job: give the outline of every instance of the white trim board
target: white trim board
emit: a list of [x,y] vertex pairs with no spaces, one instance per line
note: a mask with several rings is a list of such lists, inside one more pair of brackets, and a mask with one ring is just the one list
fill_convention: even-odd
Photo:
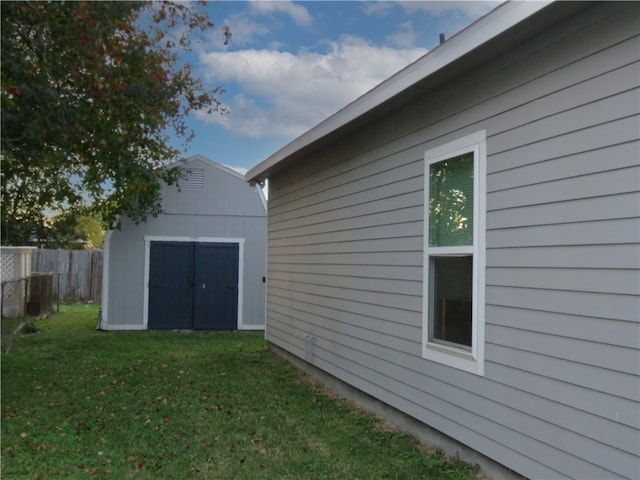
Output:
[[[461,247],[457,246],[431,248],[428,243],[429,235],[429,226],[428,209],[425,208],[423,239],[423,308],[422,331],[422,354],[423,358],[482,376],[484,375],[485,348],[485,274],[486,254],[485,245],[486,213],[486,131],[482,130],[427,150],[424,155],[424,205],[429,205],[429,169],[432,164],[470,152],[474,152],[474,198],[473,245]],[[429,291],[431,281],[429,268],[430,258],[438,254],[447,255],[471,254],[473,261],[473,317],[471,351],[467,352],[459,348],[435,343],[429,340],[429,327],[430,298]]]
[[97,330],[109,330],[109,310],[108,306],[109,302],[109,280],[110,258],[110,244],[113,230],[108,230],[103,241],[103,260],[102,285],[100,315],[96,327]]

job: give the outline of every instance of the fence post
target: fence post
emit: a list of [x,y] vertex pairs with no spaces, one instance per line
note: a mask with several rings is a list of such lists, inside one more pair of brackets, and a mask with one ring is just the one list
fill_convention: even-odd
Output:
[[95,298],[94,291],[94,257],[96,253],[96,250],[92,248],[90,252],[90,276],[89,283],[90,281],[89,297],[93,302]]
[[61,296],[60,289],[60,278],[61,274],[58,270],[57,275],[57,303],[56,312],[59,312],[60,310],[60,294]]
[[24,279],[24,287],[23,308],[23,315],[25,319],[27,318],[28,314],[28,308],[29,286],[29,278],[27,277],[25,278]]

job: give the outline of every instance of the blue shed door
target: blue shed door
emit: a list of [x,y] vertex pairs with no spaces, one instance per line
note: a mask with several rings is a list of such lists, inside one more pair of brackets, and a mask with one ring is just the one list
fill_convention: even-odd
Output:
[[169,242],[159,241],[150,244],[148,329],[189,329],[212,330],[232,330],[237,328],[239,248],[237,244],[222,243]]
[[150,249],[149,284],[148,329],[191,329],[193,320],[192,298],[193,294],[193,244],[182,242],[151,242]]
[[237,244],[209,243],[196,244],[194,311],[194,329],[207,330],[232,330],[237,328],[239,248]]

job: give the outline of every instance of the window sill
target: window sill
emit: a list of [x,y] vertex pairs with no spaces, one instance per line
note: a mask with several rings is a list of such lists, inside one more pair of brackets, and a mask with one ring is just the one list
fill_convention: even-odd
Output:
[[463,349],[434,343],[425,343],[423,346],[423,358],[458,369],[482,376],[484,375],[484,367],[483,362],[479,361],[472,353]]

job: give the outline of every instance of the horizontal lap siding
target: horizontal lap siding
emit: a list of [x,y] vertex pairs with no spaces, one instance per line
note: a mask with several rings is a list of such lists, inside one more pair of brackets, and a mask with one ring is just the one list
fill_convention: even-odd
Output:
[[[530,478],[638,478],[639,424],[640,253],[639,78],[637,4],[597,4],[519,49],[484,66],[431,96],[365,128],[270,178],[268,317],[267,339]],[[425,150],[482,128],[487,130],[486,376],[480,377],[426,361],[421,356],[423,157]],[[316,337],[313,345],[304,345],[307,334]]]

